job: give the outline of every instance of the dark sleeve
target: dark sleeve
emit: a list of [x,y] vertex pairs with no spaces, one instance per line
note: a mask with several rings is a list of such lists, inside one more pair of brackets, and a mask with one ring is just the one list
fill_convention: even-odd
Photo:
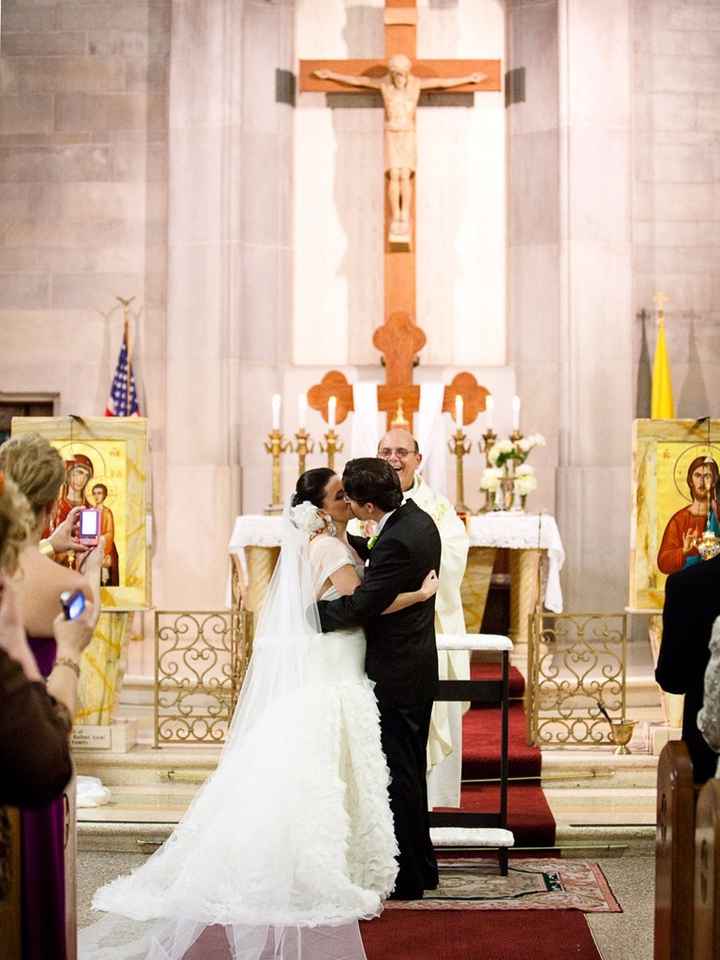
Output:
[[368,538],[355,536],[348,533],[347,538],[349,543],[363,561],[367,560],[369,558],[370,552],[368,548]]
[[399,541],[385,537],[374,546],[372,566],[367,568],[364,582],[349,596],[341,597],[335,600],[318,602],[318,608],[322,631],[327,632],[362,625],[372,618],[381,614],[394,600],[402,590],[402,584],[407,575],[409,564],[409,554],[407,548]]
[[72,767],[68,740],[69,724],[64,720],[58,704],[47,692],[43,683],[28,681],[20,665],[5,653],[0,651],[0,755],[3,771],[0,804],[25,807],[44,806],[60,795],[72,776]]
[[659,654],[654,678],[665,692],[680,694],[687,692],[689,680],[688,671],[690,658],[687,640],[689,636],[694,636],[696,631],[692,613],[693,605],[689,603],[684,588],[684,579],[681,575],[670,575],[666,583],[663,616],[663,629]]

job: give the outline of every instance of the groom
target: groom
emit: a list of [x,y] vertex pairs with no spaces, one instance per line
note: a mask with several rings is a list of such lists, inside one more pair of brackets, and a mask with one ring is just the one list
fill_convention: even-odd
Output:
[[434,520],[410,500],[405,503],[396,471],[385,461],[373,457],[348,461],[343,476],[344,493],[354,515],[359,519],[376,521],[375,535],[368,540],[351,536],[347,539],[366,563],[364,581],[351,596],[317,603],[323,632],[361,625],[367,636],[366,673],[375,682],[380,715],[382,745],[391,772],[390,798],[399,850],[399,870],[392,899],[422,899],[424,889],[434,889],[438,882],[437,865],[429,834],[426,779],[426,750],[432,707],[438,676],[434,618],[435,597],[391,615],[381,615],[399,593],[417,590],[430,570],[440,570],[441,542]]

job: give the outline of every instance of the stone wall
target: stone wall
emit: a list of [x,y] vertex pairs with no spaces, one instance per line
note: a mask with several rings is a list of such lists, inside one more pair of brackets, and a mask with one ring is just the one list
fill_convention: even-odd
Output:
[[[666,309],[666,326],[677,412],[680,417],[720,416],[720,396],[714,387],[720,375],[720,229],[720,184],[720,4],[682,0],[632,0],[634,125],[633,228],[634,275],[633,302],[635,311],[653,311],[653,294],[660,290],[671,297]],[[641,361],[642,325],[635,320],[634,369]],[[654,349],[655,325],[651,320],[647,325],[650,358]]]
[[119,3],[57,3],[5,0],[2,6],[0,78],[0,205],[3,223],[0,242],[0,384],[3,390],[54,391],[60,393],[60,411],[101,414],[121,337],[121,312],[105,320],[118,295],[135,297],[144,310],[137,332],[137,362],[144,370],[145,410],[150,412],[158,439],[162,431],[166,267],[167,71],[171,16],[169,0]]

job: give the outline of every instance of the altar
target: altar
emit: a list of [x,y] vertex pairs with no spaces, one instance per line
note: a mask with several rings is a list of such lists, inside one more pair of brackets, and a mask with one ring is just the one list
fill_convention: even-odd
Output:
[[[468,633],[479,633],[484,613],[497,551],[504,548],[510,551],[511,638],[516,646],[528,643],[528,619],[541,596],[544,608],[556,613],[562,612],[563,604],[560,573],[566,556],[555,517],[548,514],[534,514],[517,511],[497,511],[470,516],[468,522],[470,545],[467,568],[462,586],[463,605]],[[282,520],[280,516],[246,515],[236,518],[228,548],[231,560],[231,573],[228,602],[245,608],[257,614],[261,608],[280,551]]]

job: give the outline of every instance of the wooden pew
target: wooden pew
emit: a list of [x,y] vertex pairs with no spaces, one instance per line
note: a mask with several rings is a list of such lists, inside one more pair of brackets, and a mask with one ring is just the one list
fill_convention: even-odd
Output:
[[693,780],[693,766],[684,741],[670,741],[661,752],[658,763],[657,786],[657,807],[654,960],[693,960],[693,915],[695,814],[696,792]]
[[716,960],[720,954],[720,780],[714,779],[707,782],[700,791],[696,812],[695,853],[694,938],[694,960]]

